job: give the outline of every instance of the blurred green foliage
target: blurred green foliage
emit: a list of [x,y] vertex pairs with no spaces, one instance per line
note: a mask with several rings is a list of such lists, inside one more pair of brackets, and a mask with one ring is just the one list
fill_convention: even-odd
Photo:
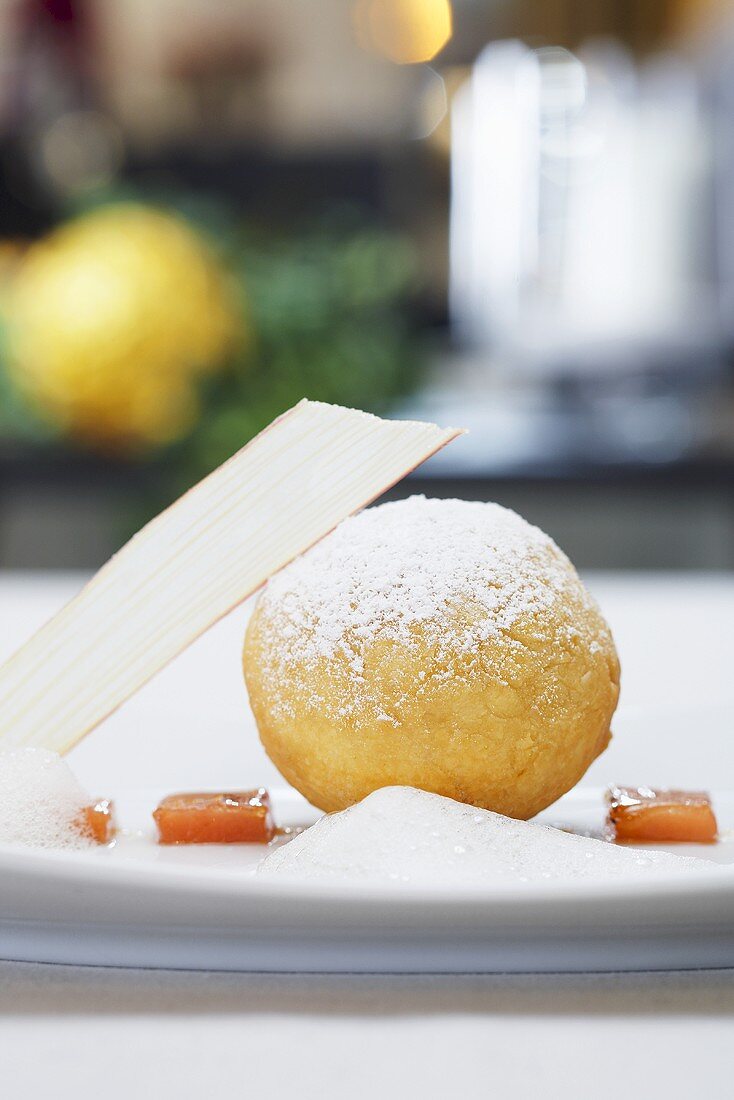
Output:
[[16,390],[3,367],[6,356],[6,324],[0,313],[0,440],[15,441],[31,444],[43,444],[51,438],[56,438],[57,432],[48,424],[40,419]]
[[[213,469],[278,415],[304,397],[383,413],[395,398],[415,387],[424,357],[413,305],[419,277],[413,247],[405,238],[370,224],[352,212],[337,212],[328,219],[279,233],[238,220],[224,207],[183,199],[175,207],[204,231],[229,277],[242,319],[243,337],[231,354],[225,369],[206,378],[201,387],[201,413],[192,431],[162,453],[130,456],[131,460],[161,459],[176,492]],[[0,435],[28,441],[59,441],[58,430],[40,421],[16,393],[0,369]],[[61,440],[70,447],[84,444]],[[2,359],[2,334],[0,330],[0,363]]]
[[227,264],[236,276],[244,327],[250,338],[222,375],[209,380],[204,400],[204,412],[192,434],[175,449],[187,481],[215,467],[275,417],[304,397],[382,412],[394,398],[414,387],[423,358],[409,300],[416,287],[416,263],[412,248],[404,239],[371,226],[321,226],[279,239],[259,237],[246,231],[227,247]]

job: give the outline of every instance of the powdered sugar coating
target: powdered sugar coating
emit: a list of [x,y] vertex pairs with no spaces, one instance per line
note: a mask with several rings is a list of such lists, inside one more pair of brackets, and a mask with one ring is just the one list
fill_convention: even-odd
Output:
[[[395,644],[408,651],[428,643],[437,660],[418,677],[456,675],[455,656],[463,655],[463,675],[473,659],[491,639],[504,639],[504,672],[511,678],[514,650],[527,659],[527,638],[512,637],[517,624],[531,622],[539,632],[548,622],[572,644],[586,624],[571,612],[581,603],[586,608],[594,607],[571,565],[550,537],[511,511],[496,504],[416,497],[375,507],[344,521],[334,532],[272,579],[261,598],[261,614],[269,625],[263,642],[265,663],[271,684],[271,705],[288,713],[289,699],[278,696],[277,683],[287,681],[295,662],[302,669],[324,668],[335,657],[348,660],[352,686],[346,699],[342,691],[339,714],[346,717],[366,706],[379,707],[379,699],[368,699],[370,687],[365,678],[365,658],[381,643]],[[327,696],[311,700],[328,712],[332,704]],[[596,636],[583,639],[588,646],[600,644]]]

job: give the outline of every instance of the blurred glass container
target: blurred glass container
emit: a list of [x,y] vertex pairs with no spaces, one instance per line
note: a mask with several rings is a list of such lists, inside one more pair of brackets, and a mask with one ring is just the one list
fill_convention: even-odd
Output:
[[455,98],[452,118],[451,313],[456,333],[465,344],[484,349],[495,373],[538,378],[659,368],[674,371],[712,362],[720,342],[714,288],[700,259],[707,233],[705,200],[711,169],[711,143],[693,75],[679,58],[661,56],[638,71],[622,47],[600,41],[574,54],[559,48],[532,50],[517,41],[493,43],[478,56],[471,78]]
[[696,60],[712,122],[714,157],[712,198],[713,214],[712,250],[718,295],[719,312],[727,352],[731,355],[734,348],[734,10],[729,6],[727,10],[722,6],[721,17],[708,31],[698,44]]

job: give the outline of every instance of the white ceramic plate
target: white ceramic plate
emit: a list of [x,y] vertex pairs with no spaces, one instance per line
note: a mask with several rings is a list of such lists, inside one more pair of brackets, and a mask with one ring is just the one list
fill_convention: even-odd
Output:
[[[139,791],[115,796],[124,833],[112,848],[76,853],[0,849],[0,957],[13,959],[90,964],[188,968],[297,971],[522,971],[635,969],[734,965],[734,841],[725,837],[734,824],[734,795],[719,791],[714,798],[725,840],[713,847],[679,846],[674,850],[712,860],[711,874],[630,883],[551,883],[446,891],[438,882],[431,891],[398,884],[381,886],[281,883],[253,875],[254,866],[263,853],[259,846],[166,848],[156,846],[149,816],[160,791]],[[546,821],[596,829],[602,820],[601,790],[578,789],[542,816]],[[291,790],[273,792],[278,819],[283,824],[312,821],[315,813]]]

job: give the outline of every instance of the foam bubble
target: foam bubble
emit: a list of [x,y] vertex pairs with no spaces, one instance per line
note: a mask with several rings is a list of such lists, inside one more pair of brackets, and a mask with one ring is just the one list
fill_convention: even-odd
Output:
[[33,847],[78,849],[92,846],[93,840],[85,831],[83,823],[83,810],[91,801],[66,764],[58,754],[40,748],[26,748],[0,754],[0,844],[20,844]]
[[538,824],[516,820],[409,787],[390,787],[375,791],[361,802],[341,812],[326,816],[312,827],[272,853],[259,865],[257,872],[295,878],[415,882],[468,885],[578,879],[593,880],[649,876],[659,873],[688,872],[712,868],[706,861],[660,852],[645,852],[643,858],[640,852]]

